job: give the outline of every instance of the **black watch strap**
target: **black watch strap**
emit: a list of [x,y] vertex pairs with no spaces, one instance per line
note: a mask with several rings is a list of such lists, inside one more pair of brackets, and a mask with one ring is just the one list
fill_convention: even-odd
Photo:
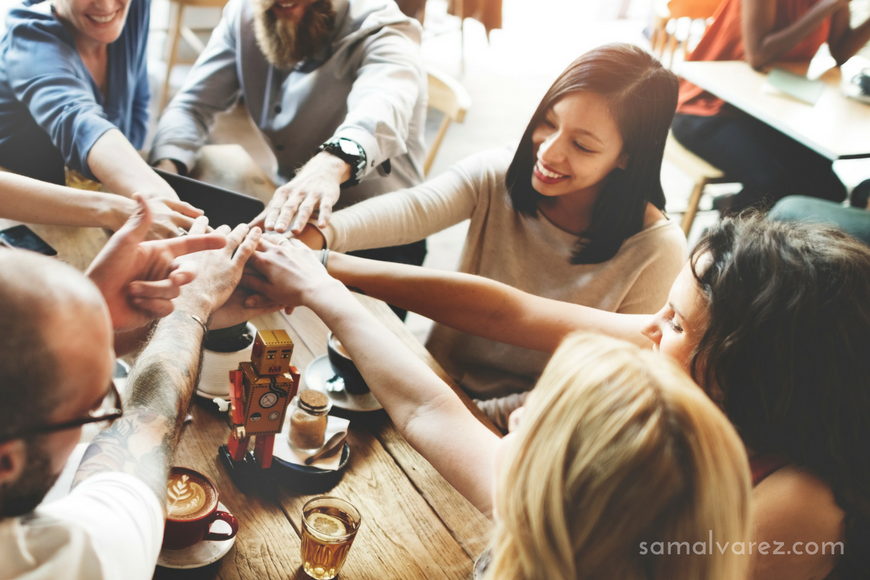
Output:
[[337,157],[351,166],[351,174],[349,179],[340,185],[343,187],[349,187],[358,184],[365,171],[366,165],[366,157],[364,149],[356,142],[348,138],[341,137],[331,139],[323,144],[318,148],[318,152],[325,151]]

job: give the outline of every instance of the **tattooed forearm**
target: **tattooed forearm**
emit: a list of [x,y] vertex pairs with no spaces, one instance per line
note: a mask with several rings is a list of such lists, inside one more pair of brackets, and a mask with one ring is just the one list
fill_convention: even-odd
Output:
[[114,471],[132,474],[140,478],[161,498],[165,492],[165,485],[172,459],[172,444],[175,434],[171,423],[149,410],[134,409],[127,412],[109,428],[97,435],[86,451],[74,478],[73,487],[94,474]]
[[183,313],[173,313],[158,324],[148,344],[139,356],[128,379],[128,387],[124,403],[124,416],[97,436],[87,450],[75,477],[74,486],[90,476],[100,473],[114,471],[132,474],[148,485],[162,501],[165,497],[166,483],[183,422],[197,381],[201,359],[202,330],[200,324]]

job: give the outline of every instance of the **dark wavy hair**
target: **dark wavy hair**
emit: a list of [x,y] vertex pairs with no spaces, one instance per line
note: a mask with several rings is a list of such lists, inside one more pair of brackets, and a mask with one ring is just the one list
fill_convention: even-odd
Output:
[[576,264],[594,264],[609,260],[618,252],[624,240],[641,231],[648,201],[664,212],[665,199],[660,180],[661,167],[665,143],[677,103],[678,78],[642,48],[627,44],[608,44],[589,51],[573,62],[552,85],[539,105],[527,127],[506,175],[506,183],[515,211],[537,218],[539,201],[544,197],[534,189],[531,181],[535,159],[532,135],[551,107],[564,96],[577,92],[591,92],[605,98],[623,140],[623,151],[628,157],[627,168],[613,170],[594,205],[591,226],[579,239],[571,263]]
[[846,513],[846,548],[838,568],[842,578],[870,578],[870,453],[865,449],[870,438],[870,249],[855,239],[828,226],[768,221],[758,214],[747,214],[723,220],[709,229],[692,252],[691,261],[694,274],[708,302],[709,324],[691,359],[691,373],[701,385],[718,385],[723,394],[722,407],[747,445],[756,454],[784,454],[796,465],[808,468],[829,484],[839,505]]

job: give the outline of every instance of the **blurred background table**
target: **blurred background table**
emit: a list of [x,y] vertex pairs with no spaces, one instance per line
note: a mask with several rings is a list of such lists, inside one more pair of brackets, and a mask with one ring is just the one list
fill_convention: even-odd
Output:
[[[767,73],[755,71],[748,63],[741,61],[698,62],[683,62],[679,69],[680,76],[702,88],[832,160],[870,157],[870,106],[845,96],[840,87],[843,78],[849,79],[860,70],[863,59],[857,57],[840,68],[830,68],[818,75],[809,76],[825,83],[824,91],[814,106],[776,91],[767,84]],[[809,63],[782,63],[777,66],[798,74],[807,74]]]

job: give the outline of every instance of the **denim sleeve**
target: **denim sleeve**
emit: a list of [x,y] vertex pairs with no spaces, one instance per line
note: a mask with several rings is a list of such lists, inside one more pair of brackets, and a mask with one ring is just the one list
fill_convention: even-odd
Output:
[[107,131],[116,127],[108,120],[101,105],[97,103],[89,79],[83,79],[77,75],[73,63],[78,57],[74,48],[38,25],[19,25],[9,31],[9,48],[6,55],[8,81],[17,99],[27,107],[37,124],[47,132],[55,146],[60,150],[67,164],[91,179],[95,179],[87,164],[87,157],[92,146]]

